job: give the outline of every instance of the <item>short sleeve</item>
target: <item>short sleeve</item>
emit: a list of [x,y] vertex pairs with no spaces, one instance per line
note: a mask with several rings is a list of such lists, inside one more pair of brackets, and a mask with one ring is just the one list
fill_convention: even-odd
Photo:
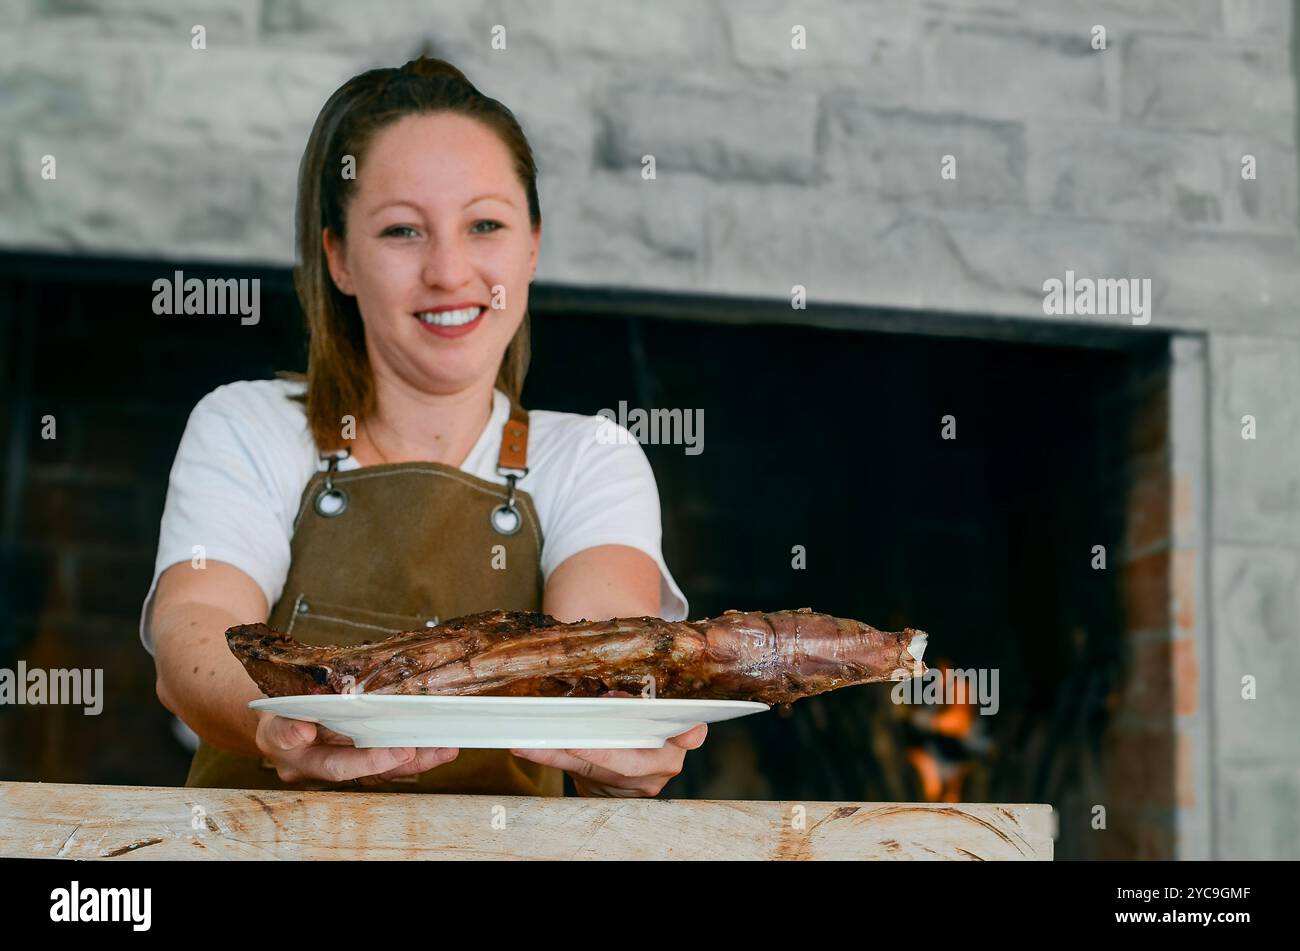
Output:
[[285,513],[278,484],[288,474],[277,456],[277,445],[284,446],[283,434],[276,433],[270,420],[238,402],[222,387],[202,398],[190,414],[171,470],[162,518],[153,578],[141,612],[141,640],[147,650],[153,654],[153,637],[147,626],[150,606],[160,573],[176,563],[189,562],[197,557],[229,563],[245,572],[258,583],[271,606],[279,596],[289,566],[292,513]]
[[660,571],[660,616],[668,620],[686,620],[689,605],[663,558],[660,498],[654,473],[641,446],[623,427],[604,417],[582,417],[569,482],[557,499],[553,517],[546,531],[542,555],[542,569],[544,579],[569,557],[585,549],[604,544],[625,545],[643,551],[655,561]]

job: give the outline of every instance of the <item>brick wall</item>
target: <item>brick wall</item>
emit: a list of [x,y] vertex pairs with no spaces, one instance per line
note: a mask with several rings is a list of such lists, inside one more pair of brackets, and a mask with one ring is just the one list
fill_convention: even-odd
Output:
[[[1294,83],[1289,50],[1293,6],[1285,0],[1112,0],[973,0],[737,3],[672,0],[647,13],[590,0],[469,7],[454,0],[397,0],[381,18],[365,5],[275,0],[210,0],[183,6],[161,0],[116,3],[32,0],[9,4],[0,33],[0,74],[8,92],[0,122],[10,132],[0,153],[0,246],[291,263],[294,173],[309,126],[330,90],[363,66],[404,61],[426,41],[519,115],[539,154],[547,232],[539,279],[788,299],[792,282],[804,283],[814,300],[1042,317],[1042,280],[1065,269],[1152,277],[1160,326],[1300,336],[1290,305],[1298,294]],[[41,182],[36,171],[45,153],[60,159],[59,182]],[[208,28],[208,49],[192,51],[187,40],[195,22]],[[638,163],[646,152],[657,156],[658,180],[642,181]],[[1257,156],[1258,179],[1242,182],[1238,167],[1245,152]],[[790,50],[791,24],[807,27],[808,50]],[[956,182],[938,176],[943,153],[958,157]],[[1090,29],[1106,26],[1108,49],[1090,49]],[[507,50],[490,49],[490,29],[505,26]]]
[[1203,348],[1197,341],[1174,341],[1170,361],[1156,370],[1134,372],[1123,394],[1124,403],[1137,409],[1126,442],[1120,497],[1125,510],[1126,538],[1117,560],[1124,597],[1124,674],[1104,743],[1106,828],[1098,858],[1166,859],[1206,852],[1209,848],[1208,749],[1204,708],[1207,702],[1204,652],[1199,650],[1209,628],[1202,617],[1202,566],[1205,558],[1203,528],[1196,517],[1195,487],[1205,467],[1203,446],[1184,425],[1200,402],[1194,388],[1202,383]]

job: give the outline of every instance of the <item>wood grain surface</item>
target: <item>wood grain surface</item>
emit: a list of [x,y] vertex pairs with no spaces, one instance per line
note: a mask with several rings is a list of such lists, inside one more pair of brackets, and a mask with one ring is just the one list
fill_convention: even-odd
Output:
[[962,804],[732,801],[564,798],[349,792],[305,792],[0,782],[0,856],[82,859],[690,859],[781,860],[852,859],[1051,860],[1053,853],[1050,806],[1043,804]]

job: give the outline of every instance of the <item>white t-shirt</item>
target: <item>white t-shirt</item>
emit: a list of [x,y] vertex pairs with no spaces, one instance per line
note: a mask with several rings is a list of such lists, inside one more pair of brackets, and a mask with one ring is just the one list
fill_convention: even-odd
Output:
[[[233,382],[219,387],[203,397],[191,412],[170,474],[153,579],[141,613],[141,640],[152,654],[152,637],[146,622],[159,575],[173,564],[191,561],[199,544],[204,558],[226,562],[240,568],[260,585],[270,607],[279,600],[289,568],[292,531],[304,488],[314,473],[324,468],[310,435],[303,404],[288,397],[304,390],[305,383],[277,379]],[[516,485],[531,495],[542,529],[541,569],[544,580],[571,555],[596,545],[617,544],[635,547],[650,556],[660,568],[660,617],[684,621],[689,605],[665,563],[661,550],[661,511],[656,481],[641,446],[621,426],[605,417],[535,410],[529,412],[528,473]],[[470,474],[505,486],[506,480],[496,472],[503,426],[509,415],[509,397],[497,389],[491,419],[460,468]],[[341,472],[360,467],[350,456],[339,464]]]

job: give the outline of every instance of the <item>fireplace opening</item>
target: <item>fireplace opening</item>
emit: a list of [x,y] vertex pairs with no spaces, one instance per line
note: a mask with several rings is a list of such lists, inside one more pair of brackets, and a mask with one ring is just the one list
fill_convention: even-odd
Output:
[[[845,689],[773,712],[719,724],[662,794],[666,797],[873,801],[1049,802],[1059,814],[1058,857],[1170,857],[1175,745],[1168,665],[1140,665],[1170,634],[1169,338],[1153,332],[1073,330],[1062,337],[991,320],[982,325],[994,339],[959,339],[942,315],[807,312],[773,320],[771,308],[733,301],[649,299],[582,289],[537,288],[533,300],[533,361],[523,396],[525,406],[585,413],[626,406],[702,412],[702,452],[680,445],[646,444],[663,502],[665,556],[698,619],[727,609],[811,608],[892,629],[910,626],[928,631],[930,667],[996,673],[996,714],[980,714],[980,703],[895,703],[892,683]],[[0,766],[6,778],[63,782],[179,784],[190,759],[153,692],[153,668],[137,639],[138,608],[148,585],[170,463],[189,411],[202,395],[221,383],[304,367],[306,348],[288,273],[184,264],[186,277],[261,278],[261,320],[154,315],[150,283],[175,271],[175,263],[69,260],[10,255],[0,261],[0,292],[16,311],[6,328],[5,396],[13,410],[5,420],[3,663],[105,668],[105,716],[87,718],[77,710],[8,708],[0,718]],[[40,419],[57,419],[58,439],[42,439]],[[1094,825],[1097,804],[1109,813],[1103,832]]]
[[[909,696],[900,704],[893,685],[869,685],[802,700],[786,711],[720,723],[663,795],[789,800],[1050,802],[1059,814],[1058,858],[1163,854],[1168,816],[1152,808],[1173,794],[1150,789],[1172,777],[1172,714],[1148,701],[1139,730],[1132,726],[1131,652],[1167,633],[1168,492],[1168,339],[1150,334],[1072,335],[1092,346],[1045,342],[994,341],[798,325],[644,319],[570,313],[538,316],[528,404],[587,413],[633,406],[702,411],[702,451],[691,455],[685,446],[645,444],[664,502],[665,555],[689,599],[693,619],[729,610],[809,607],[895,631],[908,625],[928,631],[927,664],[980,678],[997,703],[981,702],[979,681],[944,679],[968,696]],[[1146,682],[1135,688],[1149,701],[1162,685]],[[924,329],[925,321],[899,316],[894,323]],[[1096,804],[1108,810],[1104,831],[1097,828]]]

